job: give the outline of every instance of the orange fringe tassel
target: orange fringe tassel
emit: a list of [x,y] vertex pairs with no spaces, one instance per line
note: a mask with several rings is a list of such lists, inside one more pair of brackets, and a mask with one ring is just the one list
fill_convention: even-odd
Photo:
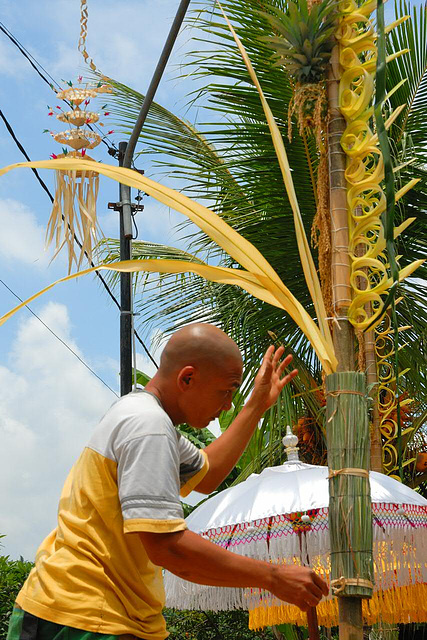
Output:
[[[413,622],[421,623],[427,621],[427,584],[421,583],[413,585],[399,587],[384,591],[374,592],[372,598],[363,600],[362,607],[364,624],[371,625],[379,621],[391,623],[401,623],[405,624]],[[249,611],[249,629],[258,630],[268,626],[288,623],[307,627],[307,615],[295,606],[285,604],[281,606],[261,606]],[[338,605],[337,598],[321,601],[317,608],[317,613],[319,625],[329,628],[338,624]]]

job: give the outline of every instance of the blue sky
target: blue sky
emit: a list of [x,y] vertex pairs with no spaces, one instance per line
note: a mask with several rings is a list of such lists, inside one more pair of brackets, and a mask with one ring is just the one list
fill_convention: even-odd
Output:
[[[32,559],[39,542],[54,526],[58,498],[64,479],[94,426],[116,397],[25,309],[0,328],[0,487],[0,533],[6,534],[3,552]],[[87,48],[102,72],[145,92],[178,5],[176,0],[139,0],[117,3],[110,0],[90,0]],[[44,252],[44,232],[51,208],[50,202],[29,169],[19,169],[0,178],[0,278],[21,297],[25,298],[66,274],[65,255],[50,263],[51,251]],[[119,348],[119,314],[95,278],[88,276],[77,281],[60,285],[31,305],[32,309],[118,394]],[[79,33],[79,2],[70,0],[46,1],[20,0],[19,5],[11,0],[0,0],[1,21],[55,79],[75,80],[86,69],[77,48]],[[52,92],[8,39],[2,33],[0,39],[1,108],[30,157],[35,160],[48,158],[52,152],[61,153],[61,148],[50,136],[42,133],[44,129],[61,130],[61,123],[48,117],[47,105],[58,104]],[[181,217],[149,198],[138,221],[140,238],[171,244],[178,243],[172,227]],[[189,82],[175,80],[176,66],[189,42],[190,34],[185,31],[179,38],[156,99],[169,109],[185,114],[185,94],[193,88]],[[118,184],[102,179],[97,212],[105,236],[118,237],[118,214],[107,210],[107,202],[118,200]],[[1,166],[24,160],[4,127],[0,124]],[[0,314],[6,312],[18,302],[0,282]],[[95,159],[113,163],[103,144],[90,153]],[[53,192],[53,172],[43,171],[42,177]],[[137,362],[145,371],[152,372],[152,368],[141,353]],[[121,139],[114,133],[111,138],[117,144]]]
[[[24,309],[0,329],[0,534],[5,534],[3,553],[33,559],[39,541],[54,527],[57,502],[63,481],[97,421],[115,399],[115,395],[84,367],[40,322]],[[103,72],[145,93],[179,0],[89,0],[87,51]],[[44,252],[44,232],[52,206],[29,169],[19,169],[0,178],[0,278],[21,297],[25,298],[67,273],[64,255],[49,265],[51,252]],[[119,348],[119,314],[95,278],[88,276],[77,281],[60,285],[30,306],[114,391],[118,392]],[[1,21],[56,80],[74,80],[86,70],[77,48],[79,29],[79,0],[18,0],[0,0]],[[43,130],[47,128],[60,130],[60,123],[48,117],[47,105],[57,104],[53,94],[4,34],[0,34],[1,108],[32,160],[44,159],[62,150]],[[179,39],[155,100],[180,115],[192,119],[185,106],[185,97],[194,87],[191,79],[176,80],[177,68],[190,44],[190,31],[185,31]],[[179,243],[173,227],[182,218],[149,198],[138,221],[140,238],[170,244]],[[105,236],[118,237],[118,215],[107,210],[107,202],[118,200],[117,184],[102,178],[97,212]],[[23,158],[0,121],[0,166],[20,162]],[[12,308],[18,302],[0,282],[0,315]],[[101,144],[91,155],[107,163],[114,162]],[[45,171],[40,174],[53,192],[52,172]],[[138,365],[149,373],[153,369],[139,353]],[[110,137],[118,144],[120,138],[114,134]],[[386,13],[392,13],[391,2]]]

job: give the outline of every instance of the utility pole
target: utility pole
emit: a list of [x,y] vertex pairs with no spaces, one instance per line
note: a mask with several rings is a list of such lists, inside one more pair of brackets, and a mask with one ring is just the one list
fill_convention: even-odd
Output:
[[[133,321],[132,314],[133,310],[132,308],[131,273],[120,273],[120,280],[121,309],[120,314],[120,395],[123,396],[130,392],[132,388],[132,329]],[[119,223],[120,227],[120,261],[131,260],[132,225],[131,214],[130,188],[120,183],[119,185],[120,213]],[[123,166],[123,161],[127,146],[127,142],[119,142],[119,166]]]
[[[132,389],[132,345],[133,323],[132,294],[132,281],[130,273],[120,273],[120,396],[127,395]],[[131,203],[131,189],[119,183],[119,203],[108,203],[108,208],[119,212],[120,252],[120,261],[130,260],[132,256],[132,213],[143,210],[143,205]],[[127,147],[127,142],[119,142],[118,165],[122,167]]]
[[[148,89],[142,104],[141,109],[128,143],[122,141],[119,145],[119,166],[126,168],[132,168],[134,150],[155,94],[191,0],[181,0]],[[133,318],[131,273],[120,273],[121,302],[120,321],[120,396],[127,395],[132,389],[132,346]],[[120,212],[120,260],[131,260],[132,229],[132,211],[142,210],[143,206],[131,204],[131,188],[120,183],[119,188],[119,203],[108,203],[108,208]]]

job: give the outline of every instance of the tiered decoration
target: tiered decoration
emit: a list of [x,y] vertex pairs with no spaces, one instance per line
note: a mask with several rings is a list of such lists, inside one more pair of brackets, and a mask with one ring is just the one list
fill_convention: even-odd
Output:
[[[55,198],[46,233],[46,246],[50,245],[54,238],[56,244],[54,258],[66,244],[68,251],[68,270],[70,274],[73,260],[79,270],[85,254],[91,261],[93,245],[97,243],[97,232],[96,203],[99,186],[99,174],[95,171],[75,170],[57,170]],[[64,110],[59,106],[55,107],[60,111],[55,117],[60,121],[67,124],[69,128],[58,133],[50,132],[54,140],[62,145],[63,154],[51,154],[52,159],[68,157],[78,159],[93,160],[85,151],[94,148],[102,142],[102,136],[86,126],[99,122],[99,114],[87,109],[91,99],[110,90],[108,86],[100,84],[96,87],[87,87],[74,86],[68,81],[69,88],[57,92],[57,98],[64,100],[68,108]],[[75,250],[75,236],[81,241],[80,255],[77,257]],[[55,112],[50,108],[49,115],[53,116]],[[67,146],[73,150],[68,152]]]

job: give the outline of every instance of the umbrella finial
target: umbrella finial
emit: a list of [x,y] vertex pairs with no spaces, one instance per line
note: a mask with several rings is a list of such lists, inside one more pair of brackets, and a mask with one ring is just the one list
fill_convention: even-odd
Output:
[[288,462],[293,461],[299,461],[297,443],[298,445],[298,437],[295,435],[293,433],[290,426],[288,424],[287,429],[286,436],[283,437],[282,442],[285,448],[286,453]]

